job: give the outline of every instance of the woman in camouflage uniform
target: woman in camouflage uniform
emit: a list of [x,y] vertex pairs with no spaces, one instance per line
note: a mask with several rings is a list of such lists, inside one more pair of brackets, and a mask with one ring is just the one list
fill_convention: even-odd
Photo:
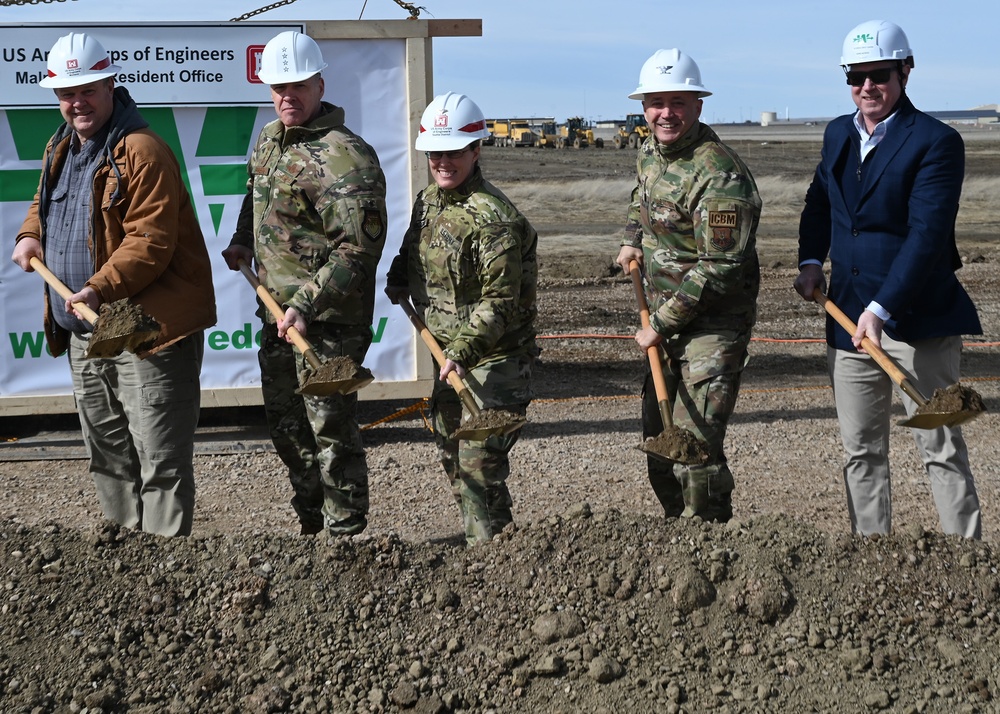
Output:
[[434,182],[418,195],[402,246],[388,273],[386,292],[393,304],[411,298],[445,355],[446,363],[440,369],[430,402],[441,461],[463,515],[467,544],[485,542],[512,521],[511,498],[505,481],[510,471],[508,455],[520,432],[474,441],[457,439],[455,433],[463,418],[461,401],[445,381],[452,370],[463,377],[481,408],[500,408],[523,416],[531,399],[530,371],[537,352],[533,322],[536,314],[536,232],[525,218],[499,190],[484,180],[479,167],[480,140],[488,136],[482,112],[467,96],[449,93],[436,97],[423,113],[416,149],[425,150]]

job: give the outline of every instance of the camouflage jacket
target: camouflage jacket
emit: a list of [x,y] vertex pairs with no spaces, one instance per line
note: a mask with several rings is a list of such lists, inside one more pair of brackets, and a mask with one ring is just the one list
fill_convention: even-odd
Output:
[[418,195],[399,255],[394,259],[387,277],[387,285],[408,288],[418,310],[422,310],[427,327],[441,345],[447,357],[468,368],[487,361],[536,352],[534,322],[536,311],[537,264],[536,259],[537,234],[527,220],[498,189],[484,180],[477,165],[469,179],[457,189],[443,190],[432,184]]
[[651,312],[650,323],[657,332],[667,337],[682,331],[749,330],[756,320],[756,302],[760,280],[755,235],[761,212],[761,202],[754,179],[745,164],[707,125],[699,123],[672,145],[660,144],[651,134],[641,146],[637,161],[638,182],[632,193],[622,245],[642,247],[646,274],[646,293]]
[[[286,128],[277,120],[264,126],[248,163],[248,188],[232,243],[253,248],[260,279],[282,306],[295,308],[307,322],[318,321],[346,324],[370,324],[373,317],[376,270],[384,245],[386,230],[385,179],[374,149],[343,125],[344,109],[323,102],[323,114],[306,126]],[[274,322],[273,316],[264,310],[266,321]]]

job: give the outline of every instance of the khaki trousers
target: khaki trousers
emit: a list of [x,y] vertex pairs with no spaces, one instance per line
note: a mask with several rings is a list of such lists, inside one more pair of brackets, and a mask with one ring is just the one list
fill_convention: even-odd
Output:
[[69,355],[76,402],[92,474],[105,518],[126,526],[165,536],[191,535],[195,498],[193,463],[193,442],[200,411],[200,373],[204,350],[203,331],[199,331],[142,360],[127,351],[114,358],[90,359],[84,357],[89,335],[71,337]]
[[[907,415],[913,415],[918,405],[898,388],[881,368],[866,354],[828,348],[828,361],[843,444],[846,453],[843,471],[852,530],[865,535],[890,532],[892,518],[889,440],[891,428],[891,403],[893,390],[902,399]],[[911,429],[912,434],[927,472],[943,532],[977,539],[981,536],[980,504],[969,464],[967,450],[960,428],[943,427],[936,429]],[[957,336],[938,338],[911,343],[898,342],[883,334],[882,348],[894,358],[921,394],[929,399],[935,390],[958,382],[960,374],[961,337]]]

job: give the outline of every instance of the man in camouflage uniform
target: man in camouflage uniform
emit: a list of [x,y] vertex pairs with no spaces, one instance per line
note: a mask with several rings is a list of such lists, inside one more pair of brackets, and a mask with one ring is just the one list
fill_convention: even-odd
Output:
[[434,183],[417,195],[409,228],[388,273],[386,292],[394,304],[411,297],[447,359],[432,390],[431,407],[439,456],[463,516],[467,545],[488,541],[512,520],[512,501],[506,482],[510,469],[508,455],[520,433],[493,435],[482,441],[460,440],[454,436],[462,420],[462,403],[445,379],[452,370],[462,376],[481,408],[496,408],[524,416],[531,398],[530,373],[536,354],[535,331],[537,267],[536,258],[537,234],[527,220],[499,190],[484,179],[478,164],[481,138],[488,134],[481,110],[466,96],[449,93],[436,98],[424,112],[416,149],[426,148]]
[[[705,464],[685,465],[648,457],[648,478],[668,517],[698,517],[723,523],[732,517],[731,494],[735,484],[723,448],[728,421],[736,403],[752,328],[756,318],[756,300],[759,288],[759,266],[754,242],[762,204],[752,175],[737,155],[706,125],[699,122],[705,90],[696,64],[680,50],[659,50],[642,67],[639,86],[629,98],[641,100],[652,133],[640,147],[637,162],[638,181],[629,208],[624,237],[617,261],[627,273],[632,259],[645,266],[645,292],[650,306],[650,327],[637,332],[636,341],[644,351],[651,346],[659,345],[675,425],[692,432],[707,448],[709,459]],[[643,389],[643,436],[656,436],[664,429],[649,373]]]
[[223,254],[231,270],[254,257],[260,279],[286,311],[279,322],[262,306],[257,312],[265,321],[259,354],[263,396],[273,444],[288,470],[294,493],[292,504],[300,520],[302,534],[315,534],[325,527],[332,535],[355,535],[366,528],[369,502],[368,471],[356,415],[357,395],[302,396],[295,391],[308,377],[310,367],[288,341],[287,331],[291,326],[306,335],[320,359],[346,356],[361,364],[371,343],[376,269],[385,242],[385,179],[374,150],[344,125],[344,110],[323,101],[324,82],[319,73],[326,65],[314,40],[297,32],[283,32],[270,41],[263,52],[259,77],[269,83],[279,119],[264,127],[248,164],[248,190],[232,242]]

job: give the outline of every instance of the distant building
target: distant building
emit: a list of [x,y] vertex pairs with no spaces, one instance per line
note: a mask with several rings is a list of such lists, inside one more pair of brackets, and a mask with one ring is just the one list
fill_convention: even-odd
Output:
[[945,123],[972,124],[994,124],[1000,121],[1000,110],[999,112],[996,104],[989,108],[981,108],[969,110],[956,110],[932,111],[926,112],[931,116]]

